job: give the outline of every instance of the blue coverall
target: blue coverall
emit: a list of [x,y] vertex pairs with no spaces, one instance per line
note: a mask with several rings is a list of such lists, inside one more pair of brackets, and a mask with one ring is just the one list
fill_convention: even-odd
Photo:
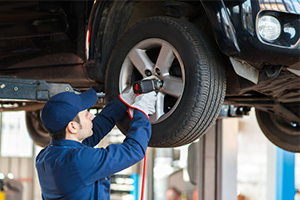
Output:
[[40,152],[36,159],[36,166],[41,187],[42,193],[42,198],[46,200],[60,199],[69,200],[110,200],[110,176],[138,162],[144,157],[151,134],[151,125],[147,117],[141,112],[136,110],[126,137],[122,144],[112,144],[105,148],[93,148],[114,126],[119,119],[127,112],[127,106],[119,100],[108,103],[102,111],[93,119],[93,135],[86,139],[82,143],[70,140],[51,140],[51,143]]

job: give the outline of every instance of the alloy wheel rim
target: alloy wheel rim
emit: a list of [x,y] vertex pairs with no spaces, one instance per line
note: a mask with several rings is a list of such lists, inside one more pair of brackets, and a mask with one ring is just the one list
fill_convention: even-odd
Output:
[[154,75],[162,81],[163,85],[157,94],[156,111],[154,114],[149,117],[151,123],[153,124],[161,122],[169,117],[177,108],[183,95],[185,84],[185,79],[184,66],[181,58],[178,52],[171,44],[164,40],[156,38],[150,38],[140,42],[131,49],[124,60],[121,69],[119,79],[119,92],[123,91],[135,81]]

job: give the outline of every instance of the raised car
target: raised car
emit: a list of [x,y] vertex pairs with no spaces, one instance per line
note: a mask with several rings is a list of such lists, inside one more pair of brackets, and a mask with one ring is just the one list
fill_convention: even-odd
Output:
[[[257,120],[263,132],[272,143],[288,151],[300,152],[299,107],[300,85],[299,39],[300,29],[300,3],[296,0],[271,1],[267,0],[246,0],[238,1],[226,0],[160,1],[156,0],[150,1],[141,0],[133,1],[2,1],[0,1],[0,76],[5,77],[15,77],[25,79],[40,79],[49,82],[60,82],[67,83],[81,91],[93,86],[99,92],[105,92],[107,102],[118,98],[118,94],[135,81],[154,75],[162,81],[163,86],[159,92],[155,115],[150,116],[153,132],[149,145],[153,147],[174,147],[190,143],[206,132],[217,118],[223,105],[231,105],[237,107],[236,112],[245,112],[254,106]],[[17,109],[26,110],[27,127],[32,138],[38,145],[45,146],[49,141],[49,137],[41,125],[39,115],[42,103],[34,101],[17,101],[1,99],[2,111]],[[130,121],[126,115],[117,125],[125,134]]]

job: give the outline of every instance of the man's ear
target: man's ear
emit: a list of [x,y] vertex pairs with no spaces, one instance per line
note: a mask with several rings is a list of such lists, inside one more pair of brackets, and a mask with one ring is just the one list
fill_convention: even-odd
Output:
[[78,130],[78,124],[76,122],[72,121],[70,122],[69,122],[67,126],[67,130],[72,134],[76,134]]

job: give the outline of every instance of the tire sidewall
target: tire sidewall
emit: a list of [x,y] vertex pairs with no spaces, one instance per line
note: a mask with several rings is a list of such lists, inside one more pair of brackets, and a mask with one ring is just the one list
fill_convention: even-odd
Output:
[[[281,128],[282,124],[276,122],[276,121],[272,120],[275,116],[275,114],[271,114],[264,111],[258,110],[256,110],[256,118],[259,125],[262,131],[267,138],[274,144],[279,147],[288,151],[296,152],[300,152],[299,144],[300,146],[300,139],[299,135],[293,135],[282,130]],[[285,130],[291,132],[297,130],[292,128],[289,130]]]
[[[31,113],[27,112],[26,115],[26,125],[28,133],[35,144],[39,145],[39,146],[43,147],[47,146],[50,142],[50,136],[47,130],[42,127],[41,124],[40,118],[33,117]],[[39,112],[41,111],[37,111],[35,112]]]

